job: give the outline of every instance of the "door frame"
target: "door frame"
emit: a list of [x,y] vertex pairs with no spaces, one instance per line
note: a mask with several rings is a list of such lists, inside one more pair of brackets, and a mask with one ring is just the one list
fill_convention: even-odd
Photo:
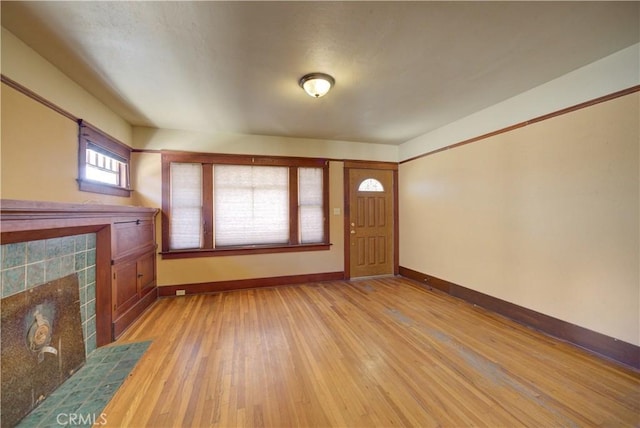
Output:
[[351,279],[350,258],[350,201],[351,197],[350,180],[350,169],[391,170],[393,183],[392,189],[393,213],[393,275],[399,275],[399,220],[398,197],[398,163],[377,161],[353,161],[344,161],[344,177],[343,179],[344,191],[344,273],[345,279]]

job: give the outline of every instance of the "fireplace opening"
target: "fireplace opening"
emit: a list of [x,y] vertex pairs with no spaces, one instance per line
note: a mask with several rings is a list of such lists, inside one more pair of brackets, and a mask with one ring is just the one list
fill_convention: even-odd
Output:
[[96,234],[90,233],[33,241],[5,244],[0,246],[1,285],[2,297],[0,301],[1,311],[1,394],[2,398],[0,424],[4,426],[14,426],[84,364],[87,356],[96,348]]

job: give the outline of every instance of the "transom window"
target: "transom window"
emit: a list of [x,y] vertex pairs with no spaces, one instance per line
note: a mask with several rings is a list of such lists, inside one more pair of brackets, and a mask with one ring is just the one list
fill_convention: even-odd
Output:
[[110,153],[106,154],[98,147],[90,144],[86,151],[86,179],[116,186],[121,186],[122,182],[126,182],[127,163],[117,156]]
[[322,159],[273,158],[164,152],[162,157],[163,169],[163,256],[168,258],[249,253],[328,249],[328,182],[328,165]]
[[83,121],[79,119],[79,161],[78,165],[79,175],[78,179],[80,190],[84,191],[121,196],[130,196],[129,179],[130,148]]
[[359,184],[358,191],[377,192],[384,192],[384,188],[381,182],[373,178],[369,178],[364,180]]

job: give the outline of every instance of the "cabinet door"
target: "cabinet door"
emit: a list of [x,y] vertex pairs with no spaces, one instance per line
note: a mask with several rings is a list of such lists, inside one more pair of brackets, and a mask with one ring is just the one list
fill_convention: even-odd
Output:
[[113,306],[114,318],[122,314],[134,304],[138,301],[138,295],[137,264],[135,260],[119,264],[113,266]]
[[155,253],[153,252],[140,257],[137,262],[137,269],[138,289],[141,297],[145,295],[154,288],[156,284],[155,271]]
[[153,221],[147,220],[138,220],[134,221],[113,224],[112,243],[112,249],[113,259],[117,260],[129,257],[142,252],[148,251],[150,247],[155,247],[154,229],[154,225]]

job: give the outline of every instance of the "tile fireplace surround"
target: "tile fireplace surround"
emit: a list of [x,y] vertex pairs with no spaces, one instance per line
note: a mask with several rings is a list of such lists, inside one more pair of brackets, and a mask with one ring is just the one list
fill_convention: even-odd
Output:
[[[112,293],[112,246],[117,242],[114,233],[122,223],[139,223],[141,218],[153,218],[159,210],[153,208],[124,206],[76,204],[36,201],[0,200],[0,297],[4,299],[24,292],[37,291],[37,286],[72,277],[78,289],[79,307],[85,356],[89,356],[99,348],[113,342],[115,333],[114,305]],[[153,298],[146,300],[151,303],[158,297],[156,287],[147,294]],[[140,314],[144,307],[132,315]],[[78,348],[82,353],[82,342]]]
[[86,355],[90,354],[96,347],[96,233],[78,235],[0,245],[0,280],[1,298],[5,298],[27,290],[46,282],[50,282],[73,273],[78,275],[80,301],[80,310]]

